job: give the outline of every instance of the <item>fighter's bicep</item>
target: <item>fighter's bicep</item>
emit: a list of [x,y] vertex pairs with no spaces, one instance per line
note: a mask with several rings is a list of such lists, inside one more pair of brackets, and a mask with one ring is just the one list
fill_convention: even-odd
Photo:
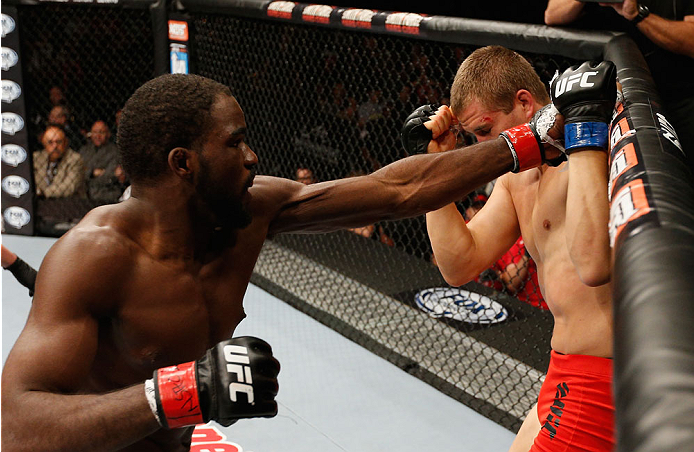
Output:
[[21,375],[22,384],[32,386],[31,390],[52,389],[67,391],[80,386],[91,368],[97,348],[99,331],[98,317],[106,313],[112,313],[117,299],[118,287],[126,278],[122,257],[108,245],[114,241],[97,237],[84,237],[79,240],[68,239],[57,242],[45,257],[37,278],[35,294],[27,323],[14,346],[6,365],[12,372]]
[[33,306],[28,321],[8,357],[3,374],[4,384],[16,385],[17,389],[28,391],[55,391],[68,393],[74,391],[82,385],[92,365],[97,348],[98,332],[98,322],[88,313],[74,313],[49,320]]
[[520,233],[518,218],[508,186],[508,180],[502,176],[496,184],[488,201],[467,225],[469,229],[480,256],[484,256],[485,265],[493,263],[505,253],[516,241]]

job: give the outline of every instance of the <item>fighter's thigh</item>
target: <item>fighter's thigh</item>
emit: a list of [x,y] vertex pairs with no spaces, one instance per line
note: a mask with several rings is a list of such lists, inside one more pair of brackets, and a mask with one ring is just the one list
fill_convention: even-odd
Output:
[[508,452],[528,452],[532,446],[534,441],[540,430],[541,426],[538,415],[537,406],[537,402],[529,412],[519,430]]

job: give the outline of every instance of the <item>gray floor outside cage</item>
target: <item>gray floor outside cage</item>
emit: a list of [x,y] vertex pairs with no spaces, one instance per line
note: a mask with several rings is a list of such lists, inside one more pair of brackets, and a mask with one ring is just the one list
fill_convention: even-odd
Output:
[[[522,419],[535,402],[545,374],[495,349],[400,302],[275,243],[267,241],[255,269],[256,273],[265,277],[307,303],[345,322],[394,352],[411,360],[430,372],[473,397],[481,398],[503,411]],[[335,296],[324,296],[325,288],[338,288]],[[411,347],[412,342],[419,343],[420,347]],[[287,272],[287,267],[298,271]]]
[[[251,284],[246,294],[245,305],[248,316],[237,329],[237,335],[256,335],[269,341],[283,365],[280,375],[279,414],[274,419],[246,420],[227,428],[216,426],[240,452],[328,452],[332,451],[377,452],[393,451],[482,452],[507,450],[513,439],[512,433],[380,358]],[[2,272],[2,342],[3,364],[26,319],[31,301],[26,290],[20,286],[8,272]],[[53,239],[3,235],[3,243],[17,252],[31,264],[38,267]],[[281,266],[290,284],[293,265],[312,265],[269,243],[266,247],[256,269],[264,273],[269,266]],[[372,319],[368,322],[372,328],[387,329],[396,346],[398,334],[408,334],[393,326],[395,320],[386,322],[381,319]],[[445,362],[458,357],[446,356],[447,350],[441,349],[441,362],[430,362],[431,368],[445,367]],[[356,296],[351,297],[353,303],[363,302],[368,290],[355,285]],[[413,314],[394,304],[393,312],[408,319]],[[339,278],[324,269],[315,269],[322,278]],[[502,357],[502,365],[512,368],[518,364]],[[349,293],[339,299],[345,304],[350,297]],[[276,254],[287,261],[279,265]],[[521,379],[506,384],[524,384]],[[470,347],[479,346],[471,341]],[[497,360],[493,354],[487,358]],[[487,380],[486,376],[475,381]]]

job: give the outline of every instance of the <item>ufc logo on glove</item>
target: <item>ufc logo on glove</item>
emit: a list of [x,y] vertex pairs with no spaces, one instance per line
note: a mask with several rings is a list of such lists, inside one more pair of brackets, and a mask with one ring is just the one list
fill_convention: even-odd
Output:
[[[279,388],[277,378],[280,368],[279,362],[274,358],[270,345],[258,338],[246,336],[222,341],[210,349],[198,360],[154,370],[152,379],[145,382],[145,395],[152,411],[159,424],[165,428],[178,428],[204,423],[213,420],[227,427],[241,418],[266,417],[276,416],[278,407],[275,398]],[[245,398],[239,395],[245,393]]]
[[587,81],[589,77],[598,75],[598,71],[590,71],[588,72],[581,72],[572,74],[568,77],[559,79],[555,86],[555,97],[560,97],[563,93],[571,91],[574,85],[578,83],[579,87],[584,88],[588,88],[594,86],[594,83]]
[[246,347],[235,345],[226,345],[224,348],[224,356],[227,363],[226,368],[228,373],[236,374],[237,382],[229,384],[229,396],[231,401],[237,402],[237,393],[246,393],[249,404],[254,404],[254,398],[251,368],[248,366],[250,363]]

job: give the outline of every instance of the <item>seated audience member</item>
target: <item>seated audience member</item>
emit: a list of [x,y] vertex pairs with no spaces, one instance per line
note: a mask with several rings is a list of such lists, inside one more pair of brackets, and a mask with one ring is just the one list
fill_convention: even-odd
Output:
[[296,169],[295,176],[295,180],[304,184],[309,185],[318,182],[318,180],[315,176],[313,170],[309,169],[311,168],[301,166]]
[[105,203],[112,203],[117,201],[124,191],[126,184],[126,177],[119,163],[118,147],[110,140],[111,134],[108,126],[104,121],[98,120],[92,125],[89,135],[89,142],[79,150],[85,165],[85,174],[86,188],[89,199]]
[[48,117],[48,125],[52,125],[60,127],[64,132],[67,138],[69,139],[72,146],[77,149],[82,145],[84,141],[81,133],[71,120],[70,111],[66,105],[56,105],[51,110]]
[[[507,252],[488,270],[482,273],[476,280],[481,283],[506,292],[514,296],[518,299],[533,306],[546,310],[548,308],[540,292],[536,264],[528,254],[521,236]],[[483,193],[473,193],[470,198],[470,203],[464,214],[466,222],[471,220],[474,216],[484,205],[489,197]]]
[[659,1],[651,0],[624,0],[623,2],[604,4],[600,7],[575,0],[549,0],[545,14],[545,24],[550,25],[568,25],[590,29],[607,29],[627,32],[638,46],[648,65],[657,89],[664,104],[666,116],[675,129],[681,146],[687,158],[689,167],[694,171],[694,75],[694,1],[688,0]]
[[37,196],[48,198],[56,198],[73,196],[84,197],[84,164],[80,155],[69,147],[69,141],[62,129],[56,126],[48,126],[42,136],[43,150],[33,152],[34,178]]

